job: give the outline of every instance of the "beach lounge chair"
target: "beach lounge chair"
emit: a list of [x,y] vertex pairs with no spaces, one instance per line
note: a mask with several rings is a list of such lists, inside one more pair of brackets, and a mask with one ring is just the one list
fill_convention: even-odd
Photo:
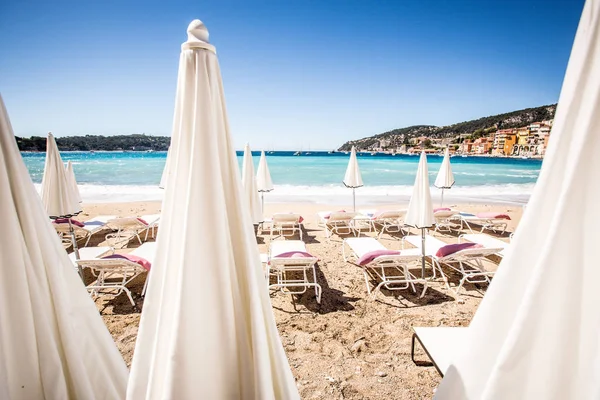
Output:
[[[315,265],[318,259],[307,252],[305,242],[298,240],[271,241],[270,246],[269,260],[267,264],[267,277],[275,276],[277,282],[269,286],[270,289],[280,289],[281,293],[292,294],[302,294],[306,292],[308,288],[314,287],[317,303],[320,303],[322,290],[320,285],[317,282]],[[310,281],[308,275],[312,270],[312,282]]]
[[[495,272],[487,270],[482,262],[488,262],[487,257],[499,253],[503,248],[489,248],[473,243],[472,247],[465,247],[466,243],[456,244],[449,244],[427,234],[425,244],[425,255],[431,258],[433,264],[434,278],[435,280],[435,270],[438,269],[447,287],[451,290],[458,294],[464,283],[489,283],[491,278]],[[453,269],[461,274],[461,279],[456,289],[451,288],[445,275],[442,269],[442,265]],[[403,248],[405,243],[409,243],[422,252],[422,240],[421,236],[405,236],[403,239]]]
[[[78,221],[75,219],[71,219],[73,229],[77,238],[86,239],[84,247],[88,245],[89,241],[94,234],[102,230],[107,228],[107,222],[117,217],[114,216],[100,215],[92,218],[90,220],[83,222]],[[69,224],[67,219],[58,219],[53,221],[53,225],[58,233],[62,235],[61,237],[70,237]]]
[[[342,253],[345,262],[350,262],[362,268],[368,294],[375,293],[382,287],[391,290],[400,290],[410,288],[416,293],[414,283],[420,283],[424,285],[423,290],[420,297],[423,297],[427,289],[428,284],[427,280],[418,278],[409,271],[409,264],[414,263],[419,264],[421,260],[421,255],[415,250],[395,251],[388,250],[384,245],[374,238],[360,237],[362,238],[349,238],[344,240],[342,247]],[[369,277],[379,282],[372,291],[369,282]]]
[[415,355],[415,345],[417,340],[425,352],[432,362],[439,374],[443,377],[447,371],[451,364],[452,360],[457,348],[460,348],[464,341],[465,336],[467,332],[468,327],[413,327],[413,331],[411,351],[411,358],[416,365]]
[[152,232],[153,239],[160,219],[160,214],[153,214],[140,217],[122,217],[111,219],[106,223],[106,227],[117,232],[110,233],[105,236],[107,241],[114,240],[114,243],[123,242],[129,242],[132,238],[136,238],[141,245],[142,241],[140,235],[143,231],[146,231],[145,240],[147,240],[150,232]]
[[335,212],[326,211],[318,213],[319,225],[324,227],[328,241],[333,233],[339,235],[343,234],[346,235],[355,233],[352,221],[357,214],[353,212],[337,211]]
[[[114,249],[107,246],[101,247],[85,247],[78,250],[80,259],[85,260],[94,259],[99,258],[105,255],[114,253]],[[69,257],[76,266],[76,261],[75,252],[69,253]]]
[[441,231],[451,232],[456,229],[457,231],[460,227],[460,224],[457,224],[454,217],[457,212],[449,209],[437,209],[439,210],[434,210],[435,226],[434,232],[443,232]]
[[474,233],[472,225],[476,225],[481,226],[481,234],[485,229],[495,232],[504,233],[507,227],[506,221],[512,219],[507,214],[491,212],[485,212],[474,214],[461,212],[457,212],[453,218],[459,222],[461,231],[466,226],[472,234]]
[[[128,254],[107,256],[90,259],[81,259],[75,262],[82,268],[90,268],[97,278],[94,282],[87,286],[88,291],[96,296],[100,294],[109,294],[117,296],[124,292],[133,306],[135,306],[131,293],[127,286],[131,281],[144,272],[149,272],[149,269],[154,260],[156,249],[156,242],[149,242],[143,244]],[[147,277],[142,292],[144,296],[148,281]]]
[[390,233],[398,233],[405,234],[404,228],[405,226],[403,220],[406,210],[387,210],[373,213],[370,217],[374,228],[380,227],[380,231],[378,237],[381,237],[385,232]]
[[490,236],[486,234],[464,234],[459,237],[459,242],[462,242],[466,241],[479,244],[485,247],[492,248],[500,248],[503,249],[496,254],[499,256],[504,257],[510,245],[510,244],[497,238]]
[[277,213],[272,216],[271,220],[270,235],[270,239],[274,238],[273,237],[274,233],[280,235],[284,237],[289,237],[294,236],[297,232],[301,241],[302,239],[302,226],[303,218],[299,214],[289,213]]

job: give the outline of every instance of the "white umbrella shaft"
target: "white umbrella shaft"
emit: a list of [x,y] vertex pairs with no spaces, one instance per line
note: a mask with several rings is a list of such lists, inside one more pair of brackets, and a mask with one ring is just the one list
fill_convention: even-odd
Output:
[[425,259],[426,255],[425,244],[425,228],[423,228],[421,229],[422,235],[422,266],[421,264],[422,270],[422,279],[425,279]]
[[353,192],[353,212],[356,212],[355,194],[355,188],[352,188]]
[[446,189],[442,188],[441,198],[440,207],[443,207],[444,191]]
[[[75,255],[76,260],[80,260],[80,256],[77,244],[76,236],[70,218],[68,218],[69,227],[69,231],[71,236],[73,251]],[[84,279],[83,275],[83,271],[80,265],[77,263],[78,272],[83,282]]]

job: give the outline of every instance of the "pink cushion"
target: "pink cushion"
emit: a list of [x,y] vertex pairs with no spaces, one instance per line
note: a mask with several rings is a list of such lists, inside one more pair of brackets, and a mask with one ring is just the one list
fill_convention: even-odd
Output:
[[314,256],[306,252],[298,251],[289,251],[291,252],[286,252],[275,256],[272,258],[295,258],[299,257],[304,258],[313,258]]
[[[329,219],[331,214],[331,213],[327,214],[322,218],[326,219]],[[343,210],[340,210],[335,212],[341,212],[345,213],[347,211]]]
[[[56,224],[64,224],[62,223],[68,224],[69,220],[69,219],[65,218],[58,218],[54,220],[55,225]],[[70,219],[71,223],[73,225],[80,227],[84,227],[85,225],[85,224],[79,221],[72,219]]]
[[394,250],[390,250],[384,249],[386,250],[377,250],[369,252],[365,254],[361,257],[358,259],[357,264],[361,266],[364,266],[368,264],[377,258],[381,256],[392,255],[400,255],[400,251]]
[[440,211],[453,211],[449,208],[441,207],[439,208],[434,208],[433,211],[434,213]]
[[442,258],[446,256],[450,255],[462,250],[470,248],[479,248],[484,247],[479,244],[473,243],[460,243],[456,244],[450,244],[442,247],[436,252],[436,256]]
[[146,225],[150,225],[143,219],[138,217],[137,220],[143,224]]
[[115,258],[126,259],[133,262],[138,264],[148,271],[151,269],[151,263],[147,260],[141,257],[129,254],[115,254],[107,256],[101,258],[106,259],[113,259]]
[[510,216],[509,215],[495,212],[482,212],[475,215],[479,218],[499,219],[502,219],[511,220]]

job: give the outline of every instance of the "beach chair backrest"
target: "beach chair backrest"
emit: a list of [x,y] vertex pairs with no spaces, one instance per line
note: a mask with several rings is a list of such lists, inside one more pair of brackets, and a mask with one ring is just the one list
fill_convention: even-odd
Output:
[[443,210],[439,210],[441,211],[434,212],[434,217],[437,219],[446,219],[456,214],[457,213],[453,211]]
[[83,268],[87,267],[92,269],[97,272],[124,273],[130,274],[145,271],[145,269],[139,264],[126,259],[118,258],[113,259],[109,258],[107,259],[81,260],[76,261],[77,264]]
[[298,223],[300,218],[300,214],[286,213],[278,213],[273,215],[272,219],[274,223]]
[[405,213],[404,211],[392,210],[388,211],[384,211],[376,215],[374,219],[377,220],[391,220],[391,219],[395,220],[401,218]]
[[350,212],[332,212],[329,216],[328,222],[330,222],[351,221],[356,215],[356,213]]
[[502,248],[494,248],[479,247],[475,248],[470,248],[464,249],[452,254],[446,256],[439,259],[439,261],[465,261],[470,259],[474,259],[483,258],[488,256],[497,254],[503,250]]

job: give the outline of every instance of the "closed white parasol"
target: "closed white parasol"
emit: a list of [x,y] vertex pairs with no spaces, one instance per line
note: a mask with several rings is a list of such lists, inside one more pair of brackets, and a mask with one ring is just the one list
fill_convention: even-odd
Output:
[[208,41],[208,32],[201,21],[195,20],[188,26],[188,40],[182,46],[180,58],[171,148],[171,158],[176,159],[166,188],[155,259],[153,263],[132,364],[127,396],[129,400],[148,399],[299,399],[298,392],[275,323],[249,210],[240,180],[239,167],[230,134],[220,71],[215,49]]
[[[76,259],[79,259],[79,253],[75,234],[71,222],[71,217],[75,216],[82,211],[80,200],[73,189],[72,184],[69,180],[54,137],[50,132],[47,138],[47,145],[44,172],[41,187],[41,197],[47,213],[51,219],[67,218],[69,225],[73,248]],[[83,280],[83,272],[78,265],[79,273]]]
[[244,150],[242,169],[242,181],[245,197],[253,224],[259,224],[263,219],[260,199],[258,193],[257,185],[253,161],[252,158],[252,153],[249,144],[247,143]]
[[274,190],[274,188],[271,177],[266,158],[265,152],[262,151],[257,170],[256,181],[257,189],[261,194],[261,213],[264,217],[264,193]]
[[435,187],[442,189],[440,207],[443,207],[444,190],[449,189],[454,185],[455,181],[452,171],[450,160],[449,150],[447,147],[445,150],[444,157],[434,184]]
[[[0,211],[4,233],[0,237],[0,399],[121,399],[125,396],[128,373],[126,366],[96,307],[79,279],[50,222],[19,152],[4,104],[0,97]],[[63,163],[57,165],[64,174]]]
[[343,182],[346,187],[352,188],[353,200],[353,211],[356,211],[355,189],[363,186],[363,183],[357,159],[355,146],[353,146],[351,150],[351,154]]
[[503,259],[461,343],[456,343],[456,353],[436,394],[437,399],[600,399],[600,315],[598,311],[600,272],[598,265],[598,234],[600,194],[600,136],[598,132],[600,115],[600,0],[587,0],[583,10],[562,88],[546,155],[531,199],[510,246],[511,250]]
[[422,279],[425,275],[425,234],[426,229],[432,227],[435,223],[432,204],[428,174],[427,159],[424,151],[420,156],[417,172],[409,205],[405,218],[405,224],[416,228],[421,229],[422,239]]

